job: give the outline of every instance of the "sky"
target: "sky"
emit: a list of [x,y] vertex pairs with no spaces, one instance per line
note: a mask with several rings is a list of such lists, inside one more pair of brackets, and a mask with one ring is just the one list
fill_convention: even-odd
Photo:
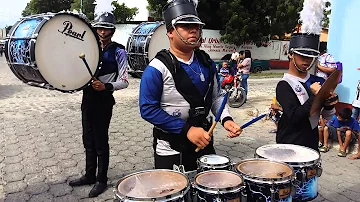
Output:
[[31,1],[29,0],[10,0],[12,1],[6,0],[0,0],[0,28],[3,28],[8,25],[13,25],[17,21],[20,19],[22,10],[26,7],[27,3]]

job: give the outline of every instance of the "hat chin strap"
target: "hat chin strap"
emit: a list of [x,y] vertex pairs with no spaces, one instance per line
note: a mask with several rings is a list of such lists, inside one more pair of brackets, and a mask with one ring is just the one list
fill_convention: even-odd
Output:
[[201,38],[202,34],[202,30],[199,37],[199,39],[195,42],[191,42],[186,40],[179,34],[174,25],[173,23],[172,26],[176,33],[179,37],[185,44],[192,45],[199,45],[200,41],[202,37]]
[[295,61],[295,58],[293,58],[293,62],[296,69],[300,72],[305,73],[309,70],[310,70],[315,61],[315,60],[314,58],[312,62],[307,69],[306,67],[306,70],[303,70],[298,67]]

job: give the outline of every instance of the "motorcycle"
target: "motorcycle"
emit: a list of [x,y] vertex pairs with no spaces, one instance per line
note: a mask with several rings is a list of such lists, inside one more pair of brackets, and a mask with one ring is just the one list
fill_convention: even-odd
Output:
[[246,99],[246,94],[245,90],[241,85],[241,73],[237,73],[239,74],[233,75],[229,74],[229,75],[225,77],[221,85],[221,88],[228,92],[229,92],[228,102],[229,106],[233,108],[237,108],[241,106],[245,103]]

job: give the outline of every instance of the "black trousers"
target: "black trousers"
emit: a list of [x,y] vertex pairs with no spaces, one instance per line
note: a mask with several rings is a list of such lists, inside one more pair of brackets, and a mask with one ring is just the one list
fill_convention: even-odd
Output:
[[[108,142],[109,136],[108,131],[110,122],[112,115],[113,103],[106,103],[97,104],[97,105],[82,104],[82,119],[83,135],[82,137],[86,155],[86,172],[85,176],[89,179],[92,180],[96,179],[97,182],[107,183],[107,174],[109,163],[109,146]],[[98,167],[98,173],[96,177],[96,170]]]
[[[154,150],[154,155],[155,169],[171,169],[172,171],[174,164],[178,166],[180,165],[180,164],[184,166],[185,171],[192,171],[197,169],[197,159],[202,156],[205,155],[211,154],[215,154],[215,150],[213,145],[213,141],[209,142],[211,143],[203,149],[198,152],[195,152],[196,146],[192,146],[187,148],[186,150],[181,152],[181,156],[180,154],[167,156],[161,156],[156,153],[157,138],[154,138],[153,146]],[[180,157],[182,157],[181,161],[180,163]]]

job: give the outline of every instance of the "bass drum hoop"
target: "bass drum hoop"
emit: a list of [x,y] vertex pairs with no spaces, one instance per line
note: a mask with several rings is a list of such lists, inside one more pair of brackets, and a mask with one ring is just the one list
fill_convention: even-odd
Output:
[[[188,194],[190,194],[191,185],[189,180],[187,176],[180,172],[174,170],[160,169],[157,169],[153,170],[146,170],[133,173],[125,176],[117,182],[115,189],[115,195],[118,199],[123,200],[127,202],[149,201],[154,201],[169,202],[173,201],[178,200],[185,197]],[[124,195],[119,192],[118,188],[121,182],[129,177],[139,174],[144,173],[153,172],[157,172],[160,171],[164,171],[177,173],[183,175],[187,181],[187,186],[181,190],[174,194],[162,197],[148,198],[141,198],[131,197]]]
[[[87,22],[84,18],[80,17],[80,15],[70,12],[58,12],[60,13],[55,13],[51,18],[44,23],[43,23],[41,27],[38,31],[38,33],[40,33],[44,25],[52,18],[56,16],[63,15],[69,15],[73,16],[77,18],[83,22],[88,26],[95,37],[97,41],[98,46],[99,56],[97,67],[95,71],[94,73],[93,71],[93,75],[95,78],[100,69],[102,61],[102,51],[101,46],[100,39],[94,28],[92,27],[90,23]],[[91,84],[92,79],[91,79],[85,84],[83,86],[76,89],[70,90],[65,90],[57,88],[53,86],[44,78],[45,81],[54,89],[61,92],[66,93],[75,93],[82,90]],[[36,47],[36,43],[35,42],[34,50],[35,52]],[[85,63],[83,68],[86,68]],[[39,70],[40,74],[42,73]],[[36,60],[35,63],[36,65]]]

